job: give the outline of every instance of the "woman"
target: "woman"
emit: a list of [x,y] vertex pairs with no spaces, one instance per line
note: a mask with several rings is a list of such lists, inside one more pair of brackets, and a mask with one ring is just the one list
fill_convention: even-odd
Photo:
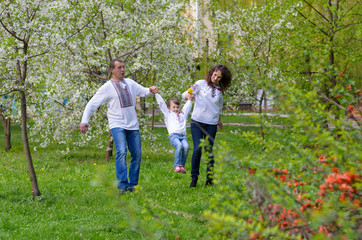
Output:
[[218,126],[222,130],[222,124],[220,116],[222,112],[223,102],[223,95],[226,89],[231,85],[232,75],[230,71],[226,66],[218,64],[212,67],[209,71],[205,80],[199,80],[187,91],[182,94],[183,98],[189,99],[189,95],[195,98],[195,103],[191,119],[191,132],[194,146],[194,150],[192,155],[191,166],[192,167],[191,174],[192,181],[191,182],[190,187],[196,187],[198,179],[199,173],[200,162],[202,151],[200,144],[200,140],[208,137],[209,145],[205,148],[209,155],[209,160],[207,164],[207,174],[206,185],[213,185],[213,173],[214,159],[212,149]]

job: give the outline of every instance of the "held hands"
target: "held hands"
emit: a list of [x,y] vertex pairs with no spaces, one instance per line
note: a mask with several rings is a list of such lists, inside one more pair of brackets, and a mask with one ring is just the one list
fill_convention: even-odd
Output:
[[186,99],[189,100],[193,100],[195,96],[195,95],[191,93],[187,93],[185,96]]
[[154,94],[159,93],[159,92],[156,86],[153,86],[149,88],[149,91]]
[[88,132],[88,126],[90,126],[86,123],[81,123],[80,126],[80,130],[84,135],[87,130]]
[[194,90],[191,88],[190,87],[187,91],[187,95],[186,93],[185,98],[188,100],[193,100],[194,98],[194,93],[193,95]]

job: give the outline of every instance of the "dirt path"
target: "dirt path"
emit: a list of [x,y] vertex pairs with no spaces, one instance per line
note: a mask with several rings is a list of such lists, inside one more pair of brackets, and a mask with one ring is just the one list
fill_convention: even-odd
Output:
[[[223,123],[224,126],[234,126],[251,127],[258,127],[261,125],[257,124],[251,124],[235,123]],[[284,128],[291,127],[288,125],[269,125],[265,127],[275,127]],[[163,123],[154,123],[154,127],[165,127],[167,126]],[[187,127],[190,127],[190,123],[186,123]],[[151,123],[146,124],[149,126],[151,126]]]

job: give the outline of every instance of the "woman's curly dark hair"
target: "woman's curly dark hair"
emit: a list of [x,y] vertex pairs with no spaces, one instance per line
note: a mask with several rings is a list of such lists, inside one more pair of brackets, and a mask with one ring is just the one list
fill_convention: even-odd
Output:
[[210,86],[214,86],[213,85],[211,81],[211,77],[214,72],[214,71],[218,70],[221,71],[222,75],[222,77],[220,81],[219,80],[219,85],[224,93],[231,85],[232,78],[232,74],[230,70],[225,66],[220,64],[214,65],[216,66],[211,67],[206,77],[207,84]]

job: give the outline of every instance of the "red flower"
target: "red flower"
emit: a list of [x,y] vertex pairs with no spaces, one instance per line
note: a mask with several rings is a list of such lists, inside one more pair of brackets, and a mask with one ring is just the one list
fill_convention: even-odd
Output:
[[249,174],[255,174],[255,170],[257,169],[251,169],[249,168],[248,170]]
[[348,109],[349,112],[352,112],[354,108],[351,104],[349,104],[347,109]]
[[319,232],[322,233],[327,234],[325,235],[329,234],[329,233],[326,227],[321,225],[320,227],[319,225]]
[[287,181],[286,180],[286,176],[285,175],[281,175],[280,177],[280,181],[283,182]]
[[320,163],[327,163],[327,157],[320,154],[319,155],[319,160],[318,158],[319,162]]
[[257,239],[258,237],[258,233],[256,233],[254,232],[250,237],[251,240],[253,239]]

